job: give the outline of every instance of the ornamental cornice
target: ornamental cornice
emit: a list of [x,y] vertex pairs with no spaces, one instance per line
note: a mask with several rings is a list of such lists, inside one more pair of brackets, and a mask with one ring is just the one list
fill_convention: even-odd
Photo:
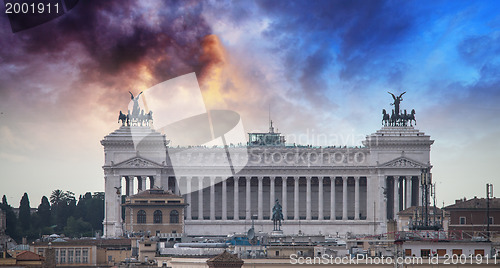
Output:
[[119,163],[115,164],[112,162],[110,167],[114,169],[129,168],[165,168],[165,160],[162,165],[148,159],[138,156],[133,157],[133,158],[123,161]]
[[419,162],[415,160],[407,158],[408,157],[402,156],[400,157],[395,159],[379,165],[379,168],[415,168],[419,169],[424,168],[428,168],[431,166]]

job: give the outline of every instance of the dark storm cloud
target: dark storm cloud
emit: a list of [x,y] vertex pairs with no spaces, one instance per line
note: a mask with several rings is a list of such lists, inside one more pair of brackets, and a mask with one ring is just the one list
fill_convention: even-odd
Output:
[[[57,106],[70,106],[72,111],[85,110],[96,102],[102,106],[98,108],[114,112],[127,103],[129,89],[134,92],[140,90],[132,88],[133,84],[141,83],[142,90],[161,82],[191,72],[201,73],[206,64],[210,64],[210,58],[201,63],[199,59],[202,52],[202,39],[211,33],[211,29],[202,16],[202,4],[197,1],[80,1],[77,6],[62,16],[42,25],[16,33],[10,32],[10,26],[6,17],[0,18],[1,50],[0,48],[1,77],[5,82],[2,91],[8,91],[5,95],[22,99],[28,106],[39,105],[43,107]],[[100,92],[95,92],[95,85],[99,85]],[[32,73],[33,66],[40,67]],[[53,80],[43,82],[45,77]]]
[[[322,48],[325,58],[334,55],[336,63],[341,66],[339,75],[341,79],[348,80],[370,77],[378,77],[382,73],[387,74],[395,72],[390,64],[385,65],[384,61],[392,61],[392,56],[389,52],[393,46],[404,40],[412,28],[413,15],[407,12],[407,4],[402,2],[394,3],[387,1],[264,1],[259,1],[259,6],[272,20],[269,29],[264,35],[268,38],[275,39],[280,51],[293,56],[287,56],[288,60],[298,61],[289,65],[303,67],[302,74],[309,71],[307,62],[311,55],[317,54],[316,47]],[[313,70],[317,73],[325,72],[327,65],[321,70]],[[315,90],[311,88],[307,90]]]
[[[101,72],[105,74],[116,75],[125,68],[140,63],[147,64],[154,72],[156,82],[160,81],[192,71],[199,71],[203,66],[197,61],[200,51],[200,43],[202,38],[211,33],[211,29],[201,16],[201,4],[191,1],[145,2],[141,3],[137,1],[81,1],[74,9],[58,19],[32,29],[15,34],[9,38],[19,46],[13,61],[27,61],[23,55],[30,57],[41,55],[45,56],[47,61],[59,60],[61,55],[69,46],[76,44],[83,47],[87,53],[83,55],[64,55],[71,57],[87,56],[92,60],[83,65],[91,71]],[[145,10],[144,5],[155,4],[160,5],[150,10]],[[12,51],[2,49],[5,60]],[[9,27],[4,20],[1,27]]]

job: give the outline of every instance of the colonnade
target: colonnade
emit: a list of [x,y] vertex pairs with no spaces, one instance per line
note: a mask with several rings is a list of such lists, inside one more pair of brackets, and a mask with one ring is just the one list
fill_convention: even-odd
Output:
[[186,209],[186,220],[251,220],[254,215],[258,221],[270,219],[276,198],[281,203],[284,220],[365,220],[367,212],[367,177],[361,176],[250,176],[231,178],[224,180],[219,176],[201,177],[180,177],[181,188],[185,186],[186,192],[185,197],[186,203],[191,204]]

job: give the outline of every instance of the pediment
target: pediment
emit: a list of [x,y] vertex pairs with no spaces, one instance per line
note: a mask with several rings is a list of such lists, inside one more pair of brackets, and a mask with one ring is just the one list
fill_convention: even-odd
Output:
[[137,156],[132,158],[113,165],[111,166],[114,168],[163,168],[163,166],[157,163],[142,157]]
[[400,157],[382,164],[378,166],[380,167],[389,168],[426,168],[429,166],[419,162],[402,156],[403,157]]

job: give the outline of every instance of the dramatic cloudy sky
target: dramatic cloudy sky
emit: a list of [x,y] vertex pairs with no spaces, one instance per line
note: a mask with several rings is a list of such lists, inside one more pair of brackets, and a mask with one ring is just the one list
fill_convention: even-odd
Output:
[[55,189],[70,190],[78,195],[90,191],[103,191],[103,153],[100,139],[120,126],[116,121],[118,111],[127,109],[130,90],[136,93],[172,78],[195,71],[207,109],[229,109],[240,113],[246,131],[266,130],[269,105],[278,129],[301,143],[321,145],[360,145],[365,136],[380,129],[381,109],[391,109],[388,91],[399,93],[406,91],[401,108],[417,111],[418,128],[434,138],[431,156],[440,205],[462,197],[485,196],[485,183],[500,183],[498,164],[500,153],[500,12],[498,1],[330,1],[114,1],[81,1],[65,15],[37,27],[13,33],[7,16],[0,15],[0,194],[5,194],[12,205],[17,206],[23,193],[28,192],[33,207],[38,205],[41,197]]

